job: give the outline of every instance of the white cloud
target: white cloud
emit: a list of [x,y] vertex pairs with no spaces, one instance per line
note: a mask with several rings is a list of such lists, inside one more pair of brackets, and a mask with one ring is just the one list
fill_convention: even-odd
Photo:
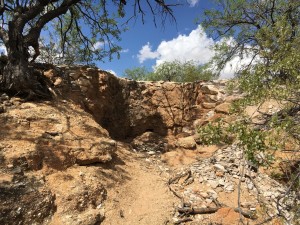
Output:
[[[151,46],[149,42],[145,45],[142,48],[137,56],[141,64],[148,59],[156,59],[156,66],[164,62],[168,62],[176,60],[183,62],[192,61],[199,65],[205,64],[211,60],[215,53],[212,47],[215,43],[212,39],[208,37],[202,27],[198,26],[195,30],[193,30],[187,35],[178,35],[178,37],[168,41],[162,41],[159,45],[156,50],[153,51]],[[245,65],[250,62],[250,56],[243,59],[236,57],[229,62],[221,72],[220,77],[226,79],[234,77],[234,72],[243,65]],[[229,45],[234,41],[233,37],[228,39],[219,41],[225,41]]]
[[145,60],[150,59],[155,59],[159,57],[159,53],[157,52],[152,52],[152,47],[149,42],[147,44],[143,46],[141,50],[139,52],[138,56],[137,56],[139,60],[140,63],[143,63]]
[[93,47],[94,47],[95,50],[100,49],[104,46],[104,42],[101,42],[99,41],[95,43]]
[[107,72],[108,72],[116,76],[117,76],[117,73],[115,71],[111,70],[107,70]]
[[145,45],[142,48],[139,52],[138,58],[141,63],[148,59],[156,59],[156,64],[158,65],[166,61],[171,61],[178,60],[183,62],[191,60],[195,61],[198,64],[203,64],[208,62],[214,54],[211,48],[214,42],[210,37],[209,39],[200,25],[198,28],[194,30],[188,35],[180,35],[172,40],[168,41],[162,41],[158,47],[156,51],[152,51],[151,46],[149,42]]
[[178,60],[182,62],[192,60],[199,64],[207,63],[211,58],[214,54],[211,48],[214,42],[210,37],[209,39],[200,25],[198,28],[194,30],[188,35],[180,35],[176,38],[172,40],[168,41],[164,41],[158,46],[157,51],[160,57],[157,60],[157,64],[163,63],[161,62]]
[[121,53],[128,53],[129,51],[129,49],[123,49],[122,48]]
[[187,1],[191,7],[193,7],[200,1],[198,0],[187,0]]

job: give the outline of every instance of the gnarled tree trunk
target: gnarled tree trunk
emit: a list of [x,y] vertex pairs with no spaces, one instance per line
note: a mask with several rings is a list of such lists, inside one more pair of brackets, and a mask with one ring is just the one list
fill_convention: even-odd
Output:
[[4,69],[0,83],[0,87],[5,91],[12,94],[27,95],[27,97],[31,97],[46,98],[50,97],[50,93],[42,77],[34,68],[29,66],[29,58],[28,47],[24,40],[22,33],[12,25],[10,25],[9,39],[6,45],[8,57],[8,61]]

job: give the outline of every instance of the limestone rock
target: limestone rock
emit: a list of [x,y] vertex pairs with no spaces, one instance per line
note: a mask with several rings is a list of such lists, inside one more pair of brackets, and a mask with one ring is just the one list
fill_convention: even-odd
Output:
[[145,133],[137,137],[131,142],[131,147],[132,145],[133,149],[140,151],[155,152],[164,152],[166,147],[166,143],[163,138],[157,134],[153,132],[145,132]]
[[[48,177],[48,181],[49,185],[52,190],[56,195],[56,202],[58,202],[57,208],[56,212],[52,218],[52,224],[81,225],[99,224],[104,218],[104,213],[99,209],[97,207],[102,204],[105,198],[106,192],[105,188],[102,186],[100,182],[96,182],[92,177],[97,175],[94,173],[92,173],[93,176],[81,175],[74,175],[79,173],[77,168],[71,168],[67,170],[59,173],[53,174]],[[92,172],[87,169],[85,174],[89,174]],[[68,188],[66,191],[66,187]]]
[[231,103],[236,101],[242,99],[242,96],[238,95],[229,95],[231,96],[227,96],[225,99],[225,102]]
[[215,164],[214,167],[217,171],[218,170],[225,172],[227,170],[224,168],[225,167],[219,164]]
[[204,100],[209,103],[214,103],[218,102],[218,98],[217,95],[213,95],[207,94],[206,96],[205,94]]
[[212,109],[216,107],[216,103],[204,102],[202,104],[203,108],[208,109]]
[[219,105],[215,108],[215,111],[218,113],[228,114],[230,113],[230,109],[231,105],[230,103],[223,103]]
[[81,77],[78,79],[78,82],[79,86],[87,87],[91,87],[91,84],[89,80],[85,78]]
[[62,78],[58,77],[59,78],[56,78],[54,83],[52,84],[55,86],[61,85],[63,82]]
[[219,91],[216,87],[217,86],[211,85],[203,85],[201,88],[202,93],[212,95],[217,95]]
[[110,161],[112,158],[111,153],[116,151],[116,142],[109,140],[105,140],[105,139],[100,141],[100,143],[93,143],[89,149],[85,149],[77,154],[75,153],[76,162],[80,165],[86,165],[96,163],[104,163]]
[[45,76],[50,79],[53,79],[57,74],[57,72],[53,69],[49,69],[51,70],[44,71],[43,75],[44,73],[44,77]]
[[193,136],[188,136],[190,137],[179,138],[176,145],[179,147],[187,149],[194,149],[196,146],[196,144],[195,140]]

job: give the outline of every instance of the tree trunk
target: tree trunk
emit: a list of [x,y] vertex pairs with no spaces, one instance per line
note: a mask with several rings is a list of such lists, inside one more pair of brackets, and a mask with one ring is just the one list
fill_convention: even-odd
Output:
[[8,93],[16,95],[27,95],[28,98],[36,97],[41,98],[50,98],[50,93],[43,78],[40,73],[39,73],[29,66],[29,57],[28,48],[24,42],[23,35],[16,31],[12,31],[9,37],[9,41],[6,45],[8,56],[8,60],[7,64],[4,69],[0,82],[0,86],[2,90]]

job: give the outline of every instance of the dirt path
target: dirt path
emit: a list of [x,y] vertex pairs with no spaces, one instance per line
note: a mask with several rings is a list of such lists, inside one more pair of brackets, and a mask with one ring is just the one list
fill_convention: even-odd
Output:
[[167,179],[162,176],[155,168],[146,162],[144,158],[140,159],[136,158],[127,162],[121,167],[124,171],[130,178],[130,179],[108,190],[107,199],[105,202],[105,219],[102,224],[105,225],[150,225],[159,225],[168,224],[171,220],[174,208],[174,204],[178,201],[169,190],[167,184]]

